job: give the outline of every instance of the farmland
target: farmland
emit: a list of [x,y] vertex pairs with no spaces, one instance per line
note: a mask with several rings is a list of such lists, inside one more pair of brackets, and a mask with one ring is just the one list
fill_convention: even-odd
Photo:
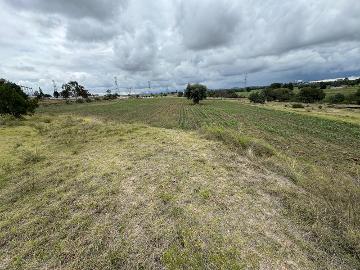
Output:
[[[353,170],[357,165],[355,161],[358,156],[358,151],[360,131],[358,126],[344,121],[332,121],[325,118],[316,118],[311,115],[297,114],[285,111],[275,111],[267,107],[254,106],[247,104],[240,104],[235,101],[226,101],[210,100],[205,102],[200,106],[194,106],[183,99],[171,98],[136,100],[131,100],[109,103],[95,103],[88,105],[77,104],[70,106],[66,105],[43,107],[40,111],[48,113],[70,113],[85,116],[93,116],[121,123],[140,123],[158,127],[171,128],[179,128],[187,130],[196,130],[207,125],[219,126],[236,131],[244,135],[262,139],[269,143],[279,150],[290,156],[317,163],[323,166],[340,167],[348,173],[353,174]],[[311,143],[313,147],[303,147]],[[324,147],[328,150],[323,152]]]
[[0,244],[4,252],[0,256],[0,267],[17,268],[109,269],[158,268],[177,269],[181,268],[234,269],[250,268],[329,269],[354,269],[360,267],[360,210],[358,202],[360,198],[360,129],[357,112],[349,111],[351,118],[330,110],[322,112],[279,108],[270,105],[256,106],[237,101],[221,100],[207,100],[196,106],[182,98],[154,98],[96,102],[80,104],[43,104],[34,115],[23,120],[3,119],[1,123],[0,162]]

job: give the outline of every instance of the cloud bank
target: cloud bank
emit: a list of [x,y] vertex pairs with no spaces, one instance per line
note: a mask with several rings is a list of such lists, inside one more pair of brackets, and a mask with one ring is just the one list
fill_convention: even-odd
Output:
[[0,28],[0,76],[16,82],[51,91],[51,81],[55,80],[59,85],[69,80],[77,80],[88,88],[102,90],[114,88],[113,79],[116,75],[122,90],[131,87],[145,92],[149,79],[155,89],[181,89],[189,82],[204,82],[211,88],[243,86],[244,73],[248,73],[249,84],[260,85],[276,81],[287,81],[299,79],[317,79],[360,74],[360,2],[351,0],[295,0],[291,1],[269,0],[197,0],[160,0],[156,1],[134,0],[2,0],[0,4],[0,14],[2,21]]

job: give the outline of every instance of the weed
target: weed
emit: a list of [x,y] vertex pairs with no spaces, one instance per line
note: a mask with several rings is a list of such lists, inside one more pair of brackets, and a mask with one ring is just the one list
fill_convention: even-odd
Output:
[[292,108],[305,108],[303,104],[299,103],[294,103],[296,104],[292,104]]
[[23,151],[22,156],[23,161],[25,165],[29,165],[37,163],[45,159],[45,157],[41,155],[37,149],[33,150],[27,150],[27,149]]

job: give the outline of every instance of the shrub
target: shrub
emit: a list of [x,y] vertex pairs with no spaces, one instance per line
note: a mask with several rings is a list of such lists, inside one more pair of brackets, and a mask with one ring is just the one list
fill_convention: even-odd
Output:
[[192,84],[194,85],[189,84],[188,85],[184,93],[185,97],[186,97],[189,99],[193,100],[194,104],[199,104],[199,102],[207,97],[207,88],[205,85],[199,84]]
[[0,114],[8,114],[12,115],[16,117],[30,113],[34,112],[36,107],[38,106],[37,99],[30,99],[21,89],[21,87],[15,84],[4,80],[0,80]]
[[76,99],[76,103],[83,103],[86,102],[82,99]]
[[302,102],[308,103],[312,103],[323,100],[325,98],[325,94],[323,90],[322,89],[307,87],[303,88],[302,88],[297,96],[298,100]]
[[182,92],[178,92],[177,95],[179,97],[183,97],[184,93]]
[[264,94],[267,101],[288,101],[292,98],[293,94],[293,92],[291,89],[287,88],[279,88],[275,89],[271,88],[268,88],[264,90]]
[[300,103],[294,103],[296,104],[292,104],[292,108],[304,108],[304,105]]
[[266,99],[264,93],[262,92],[258,93],[260,92],[254,92],[249,95],[249,100],[253,103],[257,103],[264,104]]
[[329,97],[329,102],[333,104],[336,104],[341,103],[345,101],[345,95],[341,94],[342,93],[338,93],[334,95]]
[[349,95],[346,97],[346,101],[349,103],[353,103],[359,105],[360,105],[360,89],[358,89],[356,93],[351,95]]
[[239,96],[237,94],[235,89],[224,89],[220,90],[216,90],[208,91],[208,95],[209,97],[220,98],[239,98]]

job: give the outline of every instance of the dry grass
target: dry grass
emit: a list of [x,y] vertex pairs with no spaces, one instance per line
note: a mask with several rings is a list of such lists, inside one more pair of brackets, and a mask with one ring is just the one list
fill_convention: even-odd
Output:
[[[286,217],[278,193],[302,196],[308,195],[290,181],[259,166],[256,155],[242,155],[219,142],[206,140],[195,133],[157,128],[136,124],[104,123],[93,118],[78,118],[63,116],[50,118],[41,116],[23,121],[18,125],[0,127],[0,269],[140,269],[239,269],[248,268],[271,269],[316,269],[320,268],[349,269],[353,268],[348,259],[329,255],[307,237],[296,224]],[[247,140],[240,140],[242,145],[253,147]],[[272,156],[264,155],[262,162],[269,160]]]
[[[360,109],[340,108],[335,108],[334,106],[323,104],[307,104],[307,107],[300,109],[296,109],[292,108],[290,103],[270,102],[266,104],[261,106],[282,111],[293,112],[301,114],[308,115],[330,120],[346,122],[359,125],[360,123]],[[306,104],[303,105],[306,106]]]

